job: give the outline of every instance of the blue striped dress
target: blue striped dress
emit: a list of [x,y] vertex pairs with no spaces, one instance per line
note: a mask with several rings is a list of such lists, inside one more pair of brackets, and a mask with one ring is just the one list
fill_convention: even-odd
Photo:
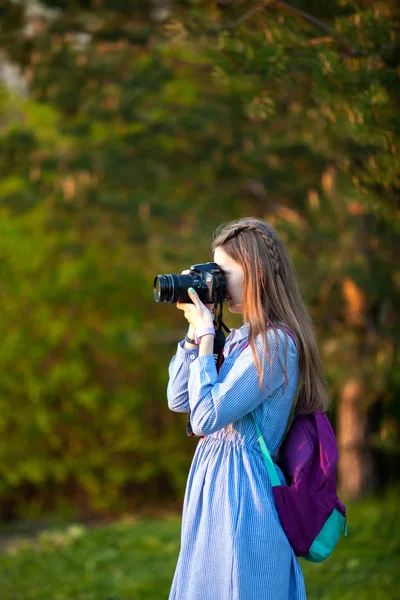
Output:
[[[267,329],[267,339],[272,340],[273,355],[272,366],[266,356],[264,378],[266,387],[262,394],[259,389],[257,370],[249,347],[240,352],[248,339],[249,325],[245,324],[239,329],[232,329],[224,348],[224,362],[218,376],[213,355],[199,356],[198,347],[191,350],[184,350],[184,340],[178,343],[176,353],[169,364],[168,405],[173,412],[191,412],[191,424],[194,434],[205,437],[198,441],[189,472],[183,503],[180,550],[168,600],[304,600],[306,596],[303,572],[280,524],[267,471],[258,441],[254,422],[250,413],[253,409],[258,424],[271,455],[275,453],[285,431],[298,381],[299,371],[296,346],[289,336],[279,329],[277,350],[273,329]],[[277,355],[284,366],[286,348],[288,383],[283,387],[284,377]],[[257,337],[257,350],[262,361],[262,339]],[[283,473],[277,468],[282,483],[286,483]]]

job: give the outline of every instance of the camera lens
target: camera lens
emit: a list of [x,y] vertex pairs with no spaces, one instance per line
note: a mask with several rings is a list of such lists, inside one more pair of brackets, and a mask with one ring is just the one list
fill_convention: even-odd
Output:
[[165,302],[169,303],[184,302],[191,302],[187,291],[189,287],[193,287],[201,296],[201,286],[197,277],[189,275],[165,274],[167,275],[159,275],[154,278],[153,289],[153,294],[155,302]]
[[174,291],[175,287],[174,282],[174,275],[159,275],[155,277],[153,285],[153,295],[156,302],[173,302]]

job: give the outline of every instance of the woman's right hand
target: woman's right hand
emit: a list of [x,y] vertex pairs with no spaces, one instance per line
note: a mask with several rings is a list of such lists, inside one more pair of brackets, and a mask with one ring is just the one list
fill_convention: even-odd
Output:
[[[194,330],[191,324],[189,324],[188,337],[190,337],[192,339],[195,337],[194,332]],[[207,307],[214,316],[214,304],[206,304]],[[189,270],[185,270],[180,273],[182,274],[190,274],[191,271]]]

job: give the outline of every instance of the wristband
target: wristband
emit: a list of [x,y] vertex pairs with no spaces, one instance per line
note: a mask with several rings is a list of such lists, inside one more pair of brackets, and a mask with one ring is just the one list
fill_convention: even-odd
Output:
[[184,339],[191,344],[194,345],[196,344],[196,340],[195,339],[191,339],[186,333],[186,335]]
[[209,328],[204,328],[199,330],[195,330],[194,332],[195,336],[195,343],[198,344],[200,343],[200,338],[205,335],[210,334],[212,334],[215,338],[215,331],[214,327],[207,327]]

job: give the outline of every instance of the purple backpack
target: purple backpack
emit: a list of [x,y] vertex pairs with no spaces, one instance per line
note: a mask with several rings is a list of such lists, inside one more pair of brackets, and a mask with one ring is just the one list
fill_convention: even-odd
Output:
[[[338,451],[332,426],[325,413],[321,411],[306,415],[295,415],[284,438],[276,455],[276,462],[283,472],[288,485],[281,483],[273,461],[267,448],[252,411],[260,445],[271,483],[276,507],[282,527],[296,555],[313,562],[321,562],[331,554],[337,543],[343,530],[347,537],[347,521],[346,508],[336,494],[336,467],[338,459]],[[302,383],[300,379],[292,409],[292,415]],[[294,340],[292,332],[286,326],[278,325]],[[248,346],[248,341],[241,350]]]

